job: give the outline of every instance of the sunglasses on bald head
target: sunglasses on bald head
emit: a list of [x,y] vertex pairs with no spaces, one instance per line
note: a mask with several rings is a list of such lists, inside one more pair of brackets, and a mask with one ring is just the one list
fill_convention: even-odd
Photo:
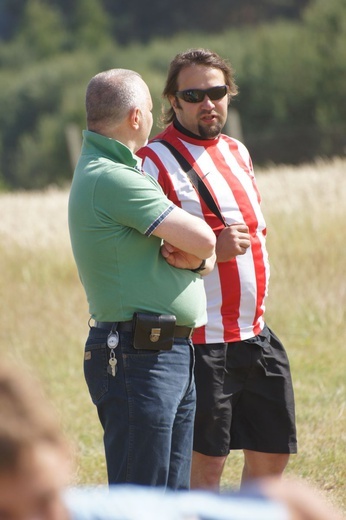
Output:
[[227,85],[218,86],[212,87],[208,89],[202,90],[204,89],[189,89],[175,92],[176,97],[182,99],[188,103],[198,103],[203,101],[206,95],[213,101],[222,99],[226,94],[228,90]]

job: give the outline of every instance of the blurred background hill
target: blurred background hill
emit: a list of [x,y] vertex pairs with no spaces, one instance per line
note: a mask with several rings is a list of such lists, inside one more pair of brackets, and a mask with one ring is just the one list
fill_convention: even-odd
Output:
[[239,93],[230,107],[229,130],[236,138],[240,133],[256,165],[263,166],[274,163],[299,164],[316,158],[346,154],[346,0],[198,0],[170,2],[166,0],[51,0],[0,0],[0,186],[4,189],[39,189],[51,184],[64,185],[70,181],[81,132],[85,126],[84,105],[85,87],[91,77],[99,71],[115,67],[131,68],[141,73],[151,90],[155,108],[152,135],[157,132],[163,86],[169,63],[176,53],[191,47],[208,47],[229,60],[234,67]]

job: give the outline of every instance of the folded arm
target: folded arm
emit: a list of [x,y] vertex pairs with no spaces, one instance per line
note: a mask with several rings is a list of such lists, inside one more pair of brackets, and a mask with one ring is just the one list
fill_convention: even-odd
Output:
[[[190,214],[176,206],[165,219],[162,223],[158,225],[153,234],[163,239],[162,254],[169,264],[182,269],[193,269],[198,268],[202,260],[207,260],[207,264],[206,269],[211,270],[215,261],[215,250],[216,238],[210,226],[203,220]],[[206,274],[203,270],[200,274]]]

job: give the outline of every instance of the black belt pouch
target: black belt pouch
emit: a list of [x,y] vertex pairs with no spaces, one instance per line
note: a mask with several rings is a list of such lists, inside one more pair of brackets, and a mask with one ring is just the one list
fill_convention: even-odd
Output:
[[174,315],[153,314],[138,312],[133,314],[133,344],[135,349],[160,350],[169,350],[172,348],[174,340],[174,334],[176,319]]

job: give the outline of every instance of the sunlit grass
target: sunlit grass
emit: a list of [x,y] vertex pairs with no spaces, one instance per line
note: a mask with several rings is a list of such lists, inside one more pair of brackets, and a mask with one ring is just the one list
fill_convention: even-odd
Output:
[[[346,256],[345,239],[346,201],[345,160],[336,159],[330,162],[319,161],[315,164],[298,168],[288,167],[274,167],[264,172],[257,172],[258,182],[263,199],[263,205],[268,227],[268,246],[271,263],[271,276],[266,316],[267,322],[283,340],[290,358],[295,390],[299,448],[298,454],[291,457],[286,473],[302,477],[316,485],[332,501],[346,508],[346,308]],[[229,456],[224,477],[224,486],[238,486],[242,467],[242,456],[238,453]]]
[[[271,263],[271,276],[267,308],[267,321],[283,341],[290,357],[296,397],[299,453],[291,458],[287,471],[290,475],[302,477],[317,486],[330,500],[346,509],[346,376],[346,275],[345,229],[346,215],[346,160],[337,159],[299,167],[274,167],[256,173],[268,227],[268,246]],[[67,226],[67,204],[68,190],[51,190],[39,193],[0,194],[2,217],[0,222],[1,316],[0,355],[13,361],[19,373],[29,371],[39,376],[64,429],[75,445],[77,458],[76,483],[105,483],[106,478],[101,429],[86,387],[82,370],[84,342],[88,331],[88,310],[83,291],[77,275],[70,249]],[[223,478],[223,487],[238,487],[242,466],[242,453],[230,454]]]

